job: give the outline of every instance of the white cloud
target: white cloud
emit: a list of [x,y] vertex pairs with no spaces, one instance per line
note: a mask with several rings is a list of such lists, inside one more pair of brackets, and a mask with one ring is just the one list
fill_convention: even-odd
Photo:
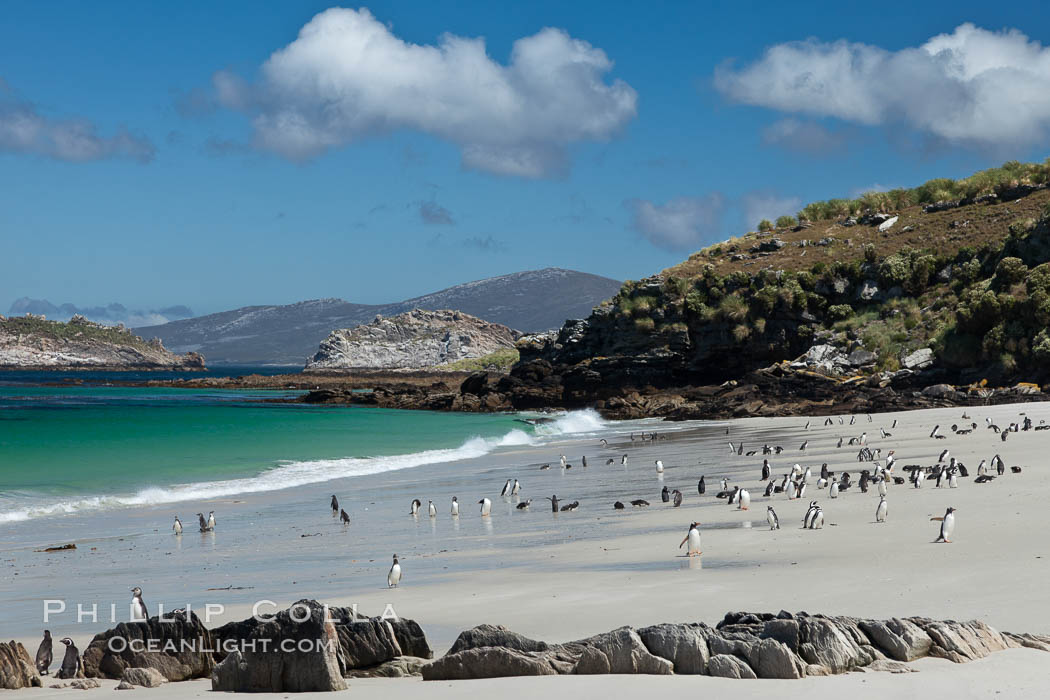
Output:
[[827,116],[866,125],[902,123],[946,141],[988,147],[1027,145],[1040,142],[1050,130],[1050,50],[1016,30],[991,32],[967,23],[956,28],[953,33],[935,36],[917,48],[888,51],[876,46],[842,40],[830,43],[811,40],[774,45],[756,62],[738,69],[728,65],[716,71],[715,84],[729,99],[785,112]]
[[742,197],[740,203],[744,213],[745,225],[753,230],[761,220],[766,219],[773,222],[778,217],[784,215],[794,216],[800,208],[802,203],[800,198],[780,196],[774,193],[762,192],[749,192]]
[[54,119],[41,115],[33,103],[12,99],[0,89],[0,152],[8,152],[39,155],[65,161],[82,162],[122,157],[135,159],[142,163],[149,162],[154,157],[155,149],[152,143],[143,136],[135,135],[121,126],[112,137],[104,137],[99,134],[95,125],[84,119]]
[[831,131],[817,123],[789,118],[776,121],[762,130],[762,141],[768,145],[775,145],[789,150],[816,155],[826,154],[834,151],[842,146],[845,140],[843,134]]
[[567,168],[567,147],[582,141],[604,141],[616,135],[636,115],[637,93],[622,80],[604,81],[613,64],[603,51],[552,27],[515,41],[508,65],[499,64],[487,55],[484,40],[444,34],[437,45],[413,45],[396,36],[367,10],[332,8],[315,16],[292,43],[276,51],[262,66],[258,81],[250,84],[227,72],[217,73],[213,82],[218,100],[225,106],[252,113],[256,145],[295,160],[305,159],[370,135],[400,129],[420,130],[459,145],[465,167],[508,175],[534,177],[556,174]]
[[694,249],[702,246],[704,242],[721,233],[721,223],[727,202],[721,194],[712,193],[701,197],[680,197],[659,205],[647,200],[636,199],[628,200],[625,204],[633,215],[633,227],[653,244],[659,247],[674,251]]

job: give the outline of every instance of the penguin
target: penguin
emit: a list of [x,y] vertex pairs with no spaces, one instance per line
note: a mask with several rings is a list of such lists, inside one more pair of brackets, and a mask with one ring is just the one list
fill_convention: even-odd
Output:
[[173,527],[173,531],[176,536],[182,535],[183,530],[183,526],[178,516],[175,516]]
[[560,512],[571,512],[577,510],[579,506],[579,501],[575,501],[560,507]]
[[884,477],[878,481],[878,492],[880,496],[884,497],[887,493],[887,485],[888,479]]
[[732,505],[736,504],[739,495],[742,489],[737,485],[729,495],[727,505]]
[[795,492],[795,498],[800,499],[804,497],[805,492],[807,484],[806,480],[803,480],[797,484]]
[[766,488],[764,492],[764,497],[768,498],[772,496],[775,487],[775,483],[771,478],[767,484]]
[[697,489],[699,495],[704,495],[706,491],[705,475],[703,475],[699,478]]
[[[514,483],[511,492],[512,495],[518,495],[521,489],[520,482],[516,479],[514,479]],[[583,465],[586,466],[586,464]]]
[[993,457],[992,464],[1000,476],[1005,473],[1005,465],[1000,455],[997,454]]
[[838,498],[839,491],[840,487],[840,482],[836,480],[830,481],[829,497],[834,499]]
[[770,530],[780,529],[779,519],[775,511],[772,506],[767,506],[767,521],[770,527]]
[[72,639],[68,637],[59,640],[66,646],[66,648],[59,672],[55,676],[60,679],[73,679],[81,676],[83,667],[79,652]]
[[503,497],[509,496],[511,494],[512,484],[512,479],[508,478],[501,492],[500,496]]
[[929,436],[932,439],[936,438],[938,434],[940,427],[939,425],[935,425]]
[[394,588],[398,586],[402,576],[402,571],[398,557],[395,553],[393,556],[393,562],[388,574],[388,588]]
[[144,621],[148,620],[149,616],[148,610],[142,598],[142,590],[137,586],[131,589],[133,596],[131,605],[132,621]]
[[830,472],[827,463],[823,463],[821,467],[820,477],[826,480],[830,479]]
[[561,455],[560,456],[560,464],[563,469],[565,467],[567,463],[567,459],[565,455],[563,454]]
[[197,513],[199,520],[199,526],[200,532],[208,532],[208,526],[207,521],[202,513]]
[[673,499],[672,497],[673,507],[680,507],[683,500],[683,495],[678,489],[674,489],[672,493]]
[[664,485],[661,494],[661,501],[665,503],[670,502],[670,491],[668,486]]
[[613,505],[614,509],[618,510],[622,510],[625,509],[625,505],[621,502],[620,501],[616,501]]
[[604,447],[608,447],[608,443],[606,439],[600,439],[600,444]]
[[810,529],[822,529],[824,522],[824,515],[822,510],[818,505],[815,509],[815,512],[810,522]]
[[459,505],[457,497],[453,495],[451,505],[451,513],[452,517],[458,517],[459,513]]
[[657,459],[656,461],[655,459],[656,470],[658,474],[663,473],[664,469],[664,466],[662,460]]
[[925,470],[920,468],[915,470],[913,478],[913,484],[916,489],[921,488],[922,484],[925,480],[926,476]]
[[895,429],[897,426],[898,420],[896,419],[895,418],[891,426],[891,429]]
[[548,470],[550,469],[550,465],[549,464],[545,464],[540,466],[540,470]]
[[417,498],[412,501],[410,511],[410,515],[414,516],[418,515],[418,513],[422,505],[421,501]]
[[585,455],[581,457],[581,461],[582,467],[586,468],[588,465],[587,461],[587,457]]
[[44,630],[43,634],[43,638],[37,650],[35,660],[35,666],[38,672],[42,675],[48,675],[53,659],[53,650],[51,634],[49,630]]
[[334,493],[331,497],[330,506],[333,516],[339,515],[340,508],[337,497]]
[[939,457],[938,460],[938,464],[944,462],[945,462],[949,455],[949,451],[950,450],[946,449],[941,452]]
[[531,504],[532,499],[528,499],[525,501],[517,504],[516,507],[519,510],[527,510]]
[[936,543],[951,543],[950,537],[954,531],[955,523],[955,508],[948,507],[944,516],[932,518],[930,519],[941,521],[941,525]]
[[341,508],[340,511],[340,520],[344,526],[348,526],[350,523],[350,517],[345,510]]
[[729,490],[729,485],[728,478],[724,477],[723,478],[721,483],[722,487],[721,491],[722,490],[724,492]]
[[210,511],[207,522],[207,527],[208,531],[214,531],[216,526],[215,516],[214,515],[214,511]]
[[700,545],[701,547],[701,540],[697,522],[692,522],[686,536],[680,544],[679,549],[688,542],[689,547],[687,557],[698,556],[701,554]]
[[802,443],[799,450],[805,452],[809,441],[807,440]]
[[739,503],[738,508],[740,510],[748,510],[749,508],[751,499],[749,491],[745,489],[740,489],[738,496]]
[[552,512],[557,513],[559,510],[559,500],[556,495],[552,495],[552,497],[548,497],[547,500],[551,501]]
[[649,502],[643,499],[637,499],[630,501],[631,505],[635,507],[646,507],[650,505]]
[[948,485],[951,489],[957,488],[958,484],[958,474],[957,470],[952,470],[949,476]]
[[875,517],[877,523],[885,522],[888,508],[885,496],[880,496],[880,501],[877,507]]
[[622,455],[621,460],[621,465],[627,466],[627,455],[626,453]]
[[428,500],[428,509],[429,517],[435,518],[437,514],[437,509],[435,505],[432,500]]
[[480,513],[482,517],[489,517],[491,510],[491,501],[486,497],[478,501],[481,506]]
[[770,477],[770,466],[768,460],[764,458],[761,474],[761,480],[764,481],[768,480]]
[[812,501],[809,506],[803,520],[803,529],[810,529],[811,522],[816,513],[818,507],[817,505],[817,501]]

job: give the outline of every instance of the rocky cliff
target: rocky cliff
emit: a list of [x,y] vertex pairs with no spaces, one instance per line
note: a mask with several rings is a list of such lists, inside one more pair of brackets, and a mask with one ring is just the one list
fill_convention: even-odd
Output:
[[204,358],[196,353],[177,355],[165,349],[159,340],[146,341],[121,326],[110,327],[89,321],[78,315],[65,322],[50,321],[38,316],[28,315],[14,318],[0,317],[0,368],[39,369],[169,369],[204,370]]
[[321,344],[320,349],[307,364],[306,370],[347,369],[409,369],[439,366],[463,360],[482,357],[502,349],[513,348],[521,333],[499,324],[491,323],[467,314],[452,310],[429,311],[416,309],[388,318],[379,315],[370,323],[353,328],[333,331]]

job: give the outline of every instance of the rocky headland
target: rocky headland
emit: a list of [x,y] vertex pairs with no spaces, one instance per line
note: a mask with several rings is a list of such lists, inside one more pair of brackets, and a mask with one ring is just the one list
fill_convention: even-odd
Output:
[[147,341],[122,326],[111,327],[90,321],[76,314],[67,322],[49,321],[39,316],[28,315],[8,318],[0,316],[0,369],[41,370],[63,370],[84,369],[109,370],[204,370],[204,357],[194,352],[178,355],[166,350],[158,339]]

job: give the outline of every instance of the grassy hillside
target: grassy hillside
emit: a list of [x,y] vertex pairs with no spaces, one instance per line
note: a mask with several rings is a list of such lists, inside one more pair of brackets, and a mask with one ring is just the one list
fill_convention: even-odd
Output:
[[863,349],[877,353],[876,370],[896,370],[903,355],[919,347],[933,347],[939,365],[964,377],[1013,378],[1033,373],[1046,375],[1050,365],[1050,190],[1044,187],[1050,177],[1050,159],[1044,164],[1010,163],[959,181],[935,180],[913,189],[870,194],[855,200],[834,200],[807,205],[798,215],[762,225],[764,229],[706,248],[654,278],[626,284],[601,312],[598,335],[611,355],[610,337],[625,347],[622,331],[633,332],[635,346],[678,353],[710,368],[740,364],[740,358],[788,359],[815,342],[829,342],[850,350]]
[[0,329],[14,336],[31,336],[59,340],[91,340],[130,347],[143,351],[153,347],[149,343],[122,326],[116,327],[105,326],[75,317],[68,322],[51,321],[35,316],[20,316],[18,317],[8,317],[0,321]]

